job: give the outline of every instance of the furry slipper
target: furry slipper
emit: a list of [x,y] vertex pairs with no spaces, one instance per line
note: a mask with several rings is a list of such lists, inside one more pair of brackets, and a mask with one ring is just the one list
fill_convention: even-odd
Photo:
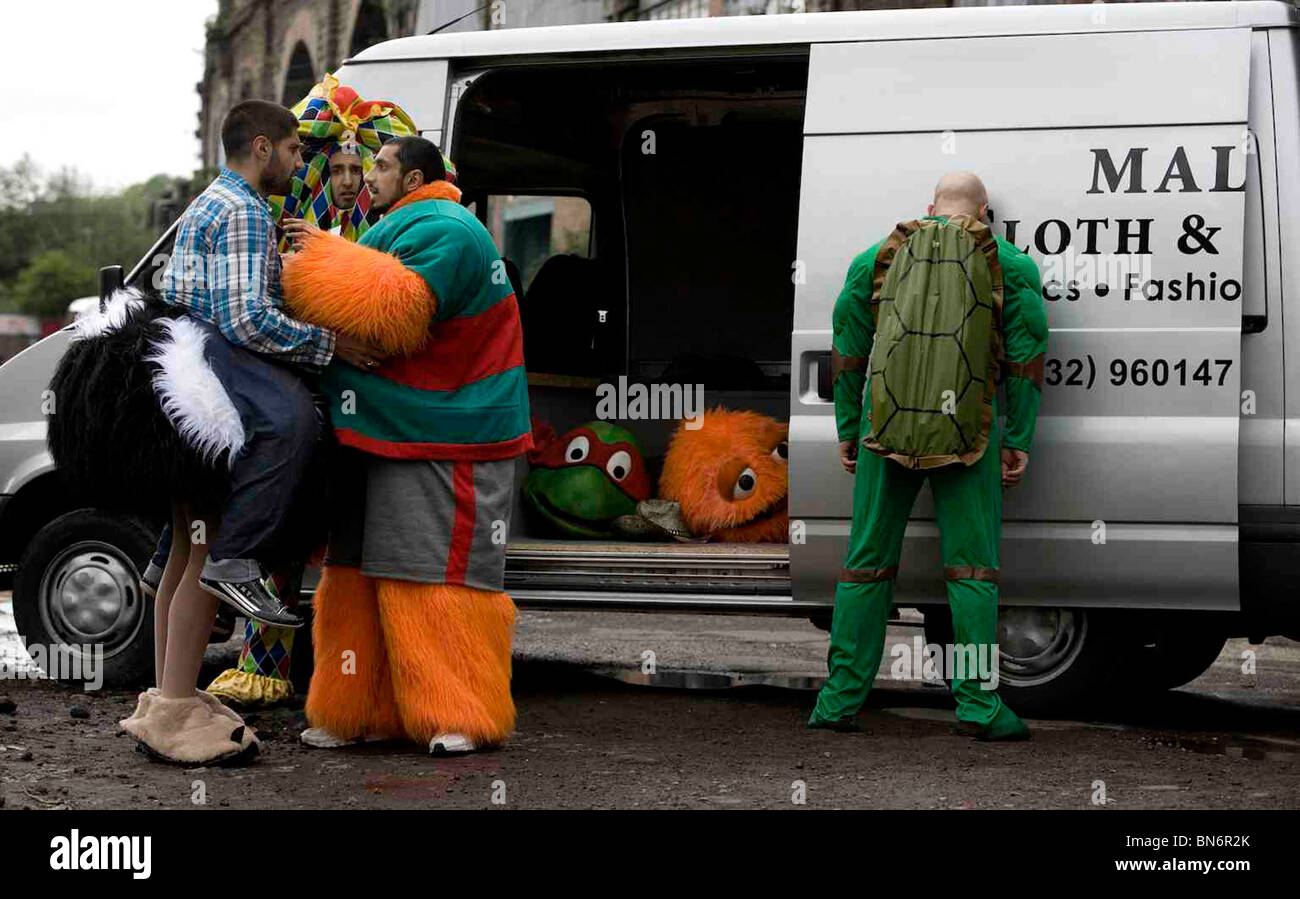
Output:
[[121,722],[121,726],[137,740],[139,749],[156,760],[185,765],[212,765],[236,763],[257,754],[259,743],[250,728],[234,720],[223,711],[217,711],[200,695],[174,699],[164,698],[159,693],[142,693],[135,714]]
[[[233,709],[223,704],[218,697],[209,692],[196,689],[196,694],[211,710],[229,718],[237,724],[245,724],[241,716]],[[158,687],[150,687],[146,694],[141,694],[141,702],[146,695],[155,697],[161,694]],[[139,707],[137,707],[137,715],[139,712]]]

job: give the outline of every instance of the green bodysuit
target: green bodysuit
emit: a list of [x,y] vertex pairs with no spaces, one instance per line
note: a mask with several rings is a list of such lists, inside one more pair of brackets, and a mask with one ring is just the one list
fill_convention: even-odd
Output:
[[[1031,257],[999,238],[997,242],[1003,281],[1002,334],[1006,359],[1006,425],[999,430],[996,401],[988,448],[975,464],[915,470],[861,448],[858,456],[854,487],[852,531],[837,589],[828,661],[829,674],[808,724],[813,727],[842,724],[856,716],[866,698],[880,664],[905,527],[921,483],[929,478],[934,500],[956,645],[989,646],[996,643],[1001,505],[1000,447],[1030,451],[1039,403],[1047,330],[1039,273]],[[836,358],[834,390],[838,439],[860,441],[870,432],[868,366],[875,330],[870,303],[878,244],[854,258],[833,312],[833,344]],[[954,676],[951,683],[959,718],[986,739],[1023,737],[1028,730],[992,689],[984,689],[976,678]]]

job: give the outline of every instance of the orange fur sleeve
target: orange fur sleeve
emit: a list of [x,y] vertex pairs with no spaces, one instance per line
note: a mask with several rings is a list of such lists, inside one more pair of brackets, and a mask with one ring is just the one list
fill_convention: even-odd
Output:
[[303,240],[300,250],[286,258],[282,278],[286,308],[298,319],[368,341],[390,355],[406,355],[420,348],[426,340],[437,302],[426,281],[393,256],[325,232],[314,232]]

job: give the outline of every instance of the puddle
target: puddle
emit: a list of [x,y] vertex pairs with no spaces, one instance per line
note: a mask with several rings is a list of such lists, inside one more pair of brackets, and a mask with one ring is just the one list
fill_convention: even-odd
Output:
[[651,675],[636,669],[608,666],[601,666],[588,669],[592,674],[613,679],[631,685],[676,689],[715,690],[728,690],[737,688],[762,686],[807,691],[819,690],[825,681],[825,677],[756,673],[743,673],[675,670],[659,671]]
[[1178,748],[1199,754],[1216,755],[1260,761],[1293,761],[1300,757],[1300,742],[1266,737],[1250,737],[1232,734],[1224,737],[1192,738],[1177,737],[1172,741]]

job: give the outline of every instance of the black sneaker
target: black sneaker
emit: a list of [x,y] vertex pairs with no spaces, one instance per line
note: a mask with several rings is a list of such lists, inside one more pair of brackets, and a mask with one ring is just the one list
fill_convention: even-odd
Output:
[[256,579],[244,581],[229,581],[211,578],[199,577],[200,585],[244,616],[268,625],[295,629],[304,626],[304,619],[290,611],[281,600],[273,578],[268,574]]
[[151,598],[155,598],[163,575],[163,571],[157,567],[154,563],[150,562],[140,577],[141,586],[144,593]]

